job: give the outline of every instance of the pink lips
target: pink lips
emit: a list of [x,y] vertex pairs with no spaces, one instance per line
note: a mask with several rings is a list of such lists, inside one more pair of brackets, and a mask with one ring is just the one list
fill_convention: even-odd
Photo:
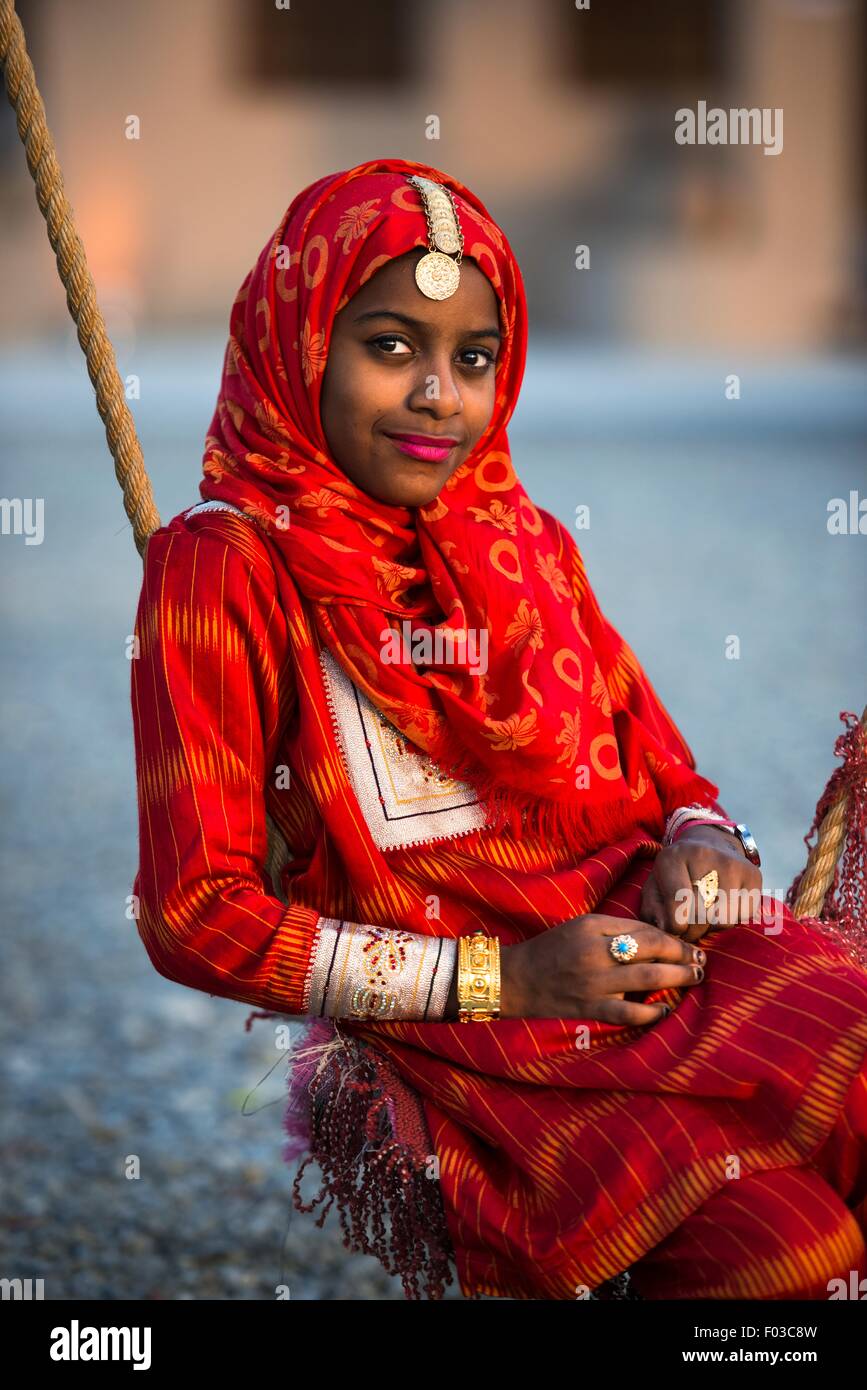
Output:
[[443,462],[459,441],[445,437],[439,438],[432,436],[406,435],[388,435],[397,448],[407,455],[421,460],[435,462]]

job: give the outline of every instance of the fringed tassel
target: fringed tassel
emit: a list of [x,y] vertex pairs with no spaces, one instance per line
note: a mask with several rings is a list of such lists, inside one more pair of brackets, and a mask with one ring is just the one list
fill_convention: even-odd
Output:
[[[842,765],[834,770],[818,803],[813,821],[803,843],[808,847],[828,811],[841,794],[848,792],[846,837],[818,918],[803,919],[842,941],[851,957],[863,967],[867,969],[867,736],[855,713],[843,711],[839,717],[847,723],[847,731],[837,737],[834,749],[835,756],[843,759]],[[793,880],[785,899],[788,906],[795,907],[805,869]]]
[[[400,1275],[407,1299],[439,1299],[453,1278],[449,1267],[453,1254],[437,1179],[427,1171],[431,1156],[420,1103],[388,1061],[358,1039],[345,1036],[328,1020],[315,1020],[302,1047],[294,1053],[290,1097],[284,1127],[290,1139],[283,1152],[287,1162],[293,1162],[305,1146],[309,1150],[293,1181],[293,1204],[299,1212],[309,1213],[325,1203],[316,1224],[322,1227],[331,1207],[336,1203],[346,1248],[375,1256],[390,1275]],[[312,1203],[303,1203],[299,1186],[308,1163],[318,1164],[324,1180]]]
[[[526,836],[564,844],[577,855],[585,856],[605,844],[614,843],[629,834],[636,824],[636,807],[630,796],[622,796],[602,806],[596,800],[551,800],[504,782],[496,773],[482,768],[462,749],[461,756],[447,769],[447,775],[470,786],[486,810],[486,830],[495,834],[507,830],[518,840]],[[441,769],[446,770],[441,760],[431,753],[433,759]]]
[[320,1067],[325,1065],[331,1052],[342,1046],[342,1040],[337,1037],[332,1020],[328,1018],[310,1020],[302,1044],[292,1049],[290,1060],[289,1097],[283,1123],[284,1131],[288,1137],[283,1149],[283,1158],[289,1164],[311,1149],[310,1115],[310,1087]]
[[536,791],[520,788],[503,780],[501,771],[481,766],[470,751],[458,742],[452,729],[446,724],[433,737],[427,754],[446,775],[471,787],[487,810],[487,829],[495,833],[507,828],[517,840],[526,835],[564,844],[577,855],[586,856],[629,835],[638,826],[661,839],[667,815],[661,799],[684,805],[694,799],[706,802],[717,792],[715,786],[686,763],[670,763],[662,785],[648,769],[647,787],[639,800],[627,792],[602,803],[592,794],[577,797],[565,786],[562,798],[540,797]]

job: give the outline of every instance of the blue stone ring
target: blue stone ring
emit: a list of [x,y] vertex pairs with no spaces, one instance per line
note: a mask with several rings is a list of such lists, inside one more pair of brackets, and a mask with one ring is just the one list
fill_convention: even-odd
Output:
[[638,952],[638,943],[634,937],[627,934],[615,936],[611,941],[609,949],[614,959],[620,963],[626,963],[633,959]]

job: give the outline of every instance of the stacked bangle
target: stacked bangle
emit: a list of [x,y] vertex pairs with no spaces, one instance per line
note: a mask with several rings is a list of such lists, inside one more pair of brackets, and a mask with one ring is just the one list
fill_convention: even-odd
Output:
[[755,839],[745,823],[734,821],[716,812],[711,808],[694,803],[690,805],[677,808],[668,818],[662,842],[664,846],[673,844],[687,824],[710,824],[730,834],[738,840],[747,859],[758,868],[761,864],[761,859]]
[[735,822],[715,812],[710,808],[696,803],[686,806],[678,807],[668,818],[662,843],[667,846],[673,843],[687,823],[714,824],[724,829],[730,829],[734,833]]
[[458,1016],[459,1022],[482,1021],[491,1021],[499,1017],[501,984],[500,973],[500,940],[480,930],[469,936],[461,936],[458,941],[458,966],[457,987],[459,1011]]

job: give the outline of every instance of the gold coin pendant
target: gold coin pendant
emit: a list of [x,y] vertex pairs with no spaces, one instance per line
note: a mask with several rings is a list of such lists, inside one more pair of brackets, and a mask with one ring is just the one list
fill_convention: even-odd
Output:
[[442,300],[451,296],[457,290],[460,280],[460,270],[458,265],[452,258],[439,252],[429,252],[418,261],[415,270],[415,279],[419,288],[427,297],[437,300]]

